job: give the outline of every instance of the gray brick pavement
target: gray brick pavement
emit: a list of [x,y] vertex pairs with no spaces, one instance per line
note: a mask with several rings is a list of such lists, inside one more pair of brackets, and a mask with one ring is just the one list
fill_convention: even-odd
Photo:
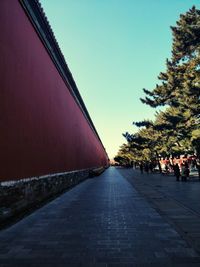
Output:
[[150,204],[177,230],[192,247],[200,253],[200,206],[199,201],[200,183],[198,177],[193,177],[186,182],[176,181],[175,177],[171,175],[149,174],[140,174],[139,170],[117,168],[117,169]]
[[191,247],[181,237],[148,203],[114,168],[110,168],[99,177],[85,181],[11,227],[0,232],[0,266],[15,266],[19,267],[28,266],[86,266],[102,267],[155,266],[200,266],[200,255]]

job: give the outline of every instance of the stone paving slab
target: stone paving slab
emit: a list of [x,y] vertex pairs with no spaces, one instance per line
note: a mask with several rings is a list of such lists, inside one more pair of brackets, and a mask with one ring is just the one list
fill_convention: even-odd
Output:
[[101,176],[85,181],[11,227],[0,232],[0,267],[20,266],[18,267],[29,266],[71,266],[69,267],[80,266],[109,267],[147,266],[200,266],[200,256],[180,235],[133,187],[115,168],[110,168],[101,175]]
[[118,170],[140,193],[161,215],[165,217],[165,218],[196,251],[200,252],[200,209],[199,202],[200,183],[198,178],[194,179],[191,179],[187,182],[176,181],[175,177],[171,176],[165,176],[158,174],[141,174],[138,170],[128,169],[122,169],[118,168]]

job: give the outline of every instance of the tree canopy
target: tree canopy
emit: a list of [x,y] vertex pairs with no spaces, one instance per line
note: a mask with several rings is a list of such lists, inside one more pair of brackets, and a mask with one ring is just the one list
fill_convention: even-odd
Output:
[[[154,108],[164,106],[166,110],[157,112],[154,121],[146,120],[132,123],[140,128],[136,134],[123,134],[127,141],[123,146],[124,148],[127,146],[132,155],[131,159],[140,160],[149,160],[159,155],[165,156],[170,155],[178,155],[188,153],[196,153],[200,158],[200,11],[194,6],[188,11],[181,15],[175,26],[171,27],[173,37],[171,58],[166,60],[166,71],[159,74],[158,77],[159,83],[151,90],[143,89],[145,97],[141,98],[141,102]],[[118,157],[122,151],[119,149]]]

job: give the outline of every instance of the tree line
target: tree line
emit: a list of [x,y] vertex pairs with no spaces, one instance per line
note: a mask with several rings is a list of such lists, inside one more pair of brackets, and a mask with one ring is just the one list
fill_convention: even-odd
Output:
[[200,159],[200,11],[194,6],[184,14],[181,14],[179,19],[176,23],[176,26],[171,27],[172,35],[172,49],[171,58],[166,60],[166,71],[159,74],[158,77],[159,83],[151,90],[143,89],[146,97],[139,99],[145,104],[153,108],[164,107],[161,111],[156,111],[154,120],[147,120],[132,123],[138,127],[138,132],[132,134],[127,132],[122,135],[127,139],[127,143],[122,145],[114,159],[121,164],[128,164],[132,161],[148,161],[157,160],[161,157],[176,157],[182,154],[196,154]]

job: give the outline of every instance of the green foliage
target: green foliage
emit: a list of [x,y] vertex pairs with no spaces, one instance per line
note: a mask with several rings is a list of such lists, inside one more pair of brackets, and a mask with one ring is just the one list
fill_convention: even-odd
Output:
[[180,19],[175,27],[171,27],[173,36],[172,51],[172,58],[166,62],[166,73],[161,72],[158,77],[160,81],[160,85],[158,85],[151,91],[143,89],[147,96],[143,99],[141,99],[143,103],[147,104],[153,107],[168,105],[178,108],[183,112],[189,108],[191,115],[198,119],[200,114],[200,37],[200,11],[194,7],[183,15],[180,15]]
[[150,160],[160,155],[164,156],[177,155],[196,152],[200,157],[200,11],[193,6],[188,12],[180,15],[180,19],[176,22],[176,26],[171,27],[173,37],[172,48],[172,54],[171,59],[166,61],[166,72],[161,72],[158,76],[159,82],[152,91],[143,88],[146,97],[141,99],[142,102],[154,108],[161,106],[166,106],[165,111],[157,112],[155,117],[155,121],[146,120],[139,122],[133,122],[139,129],[137,133],[133,134],[127,133],[123,134],[127,141],[122,150],[119,150],[119,154],[123,152],[123,156],[128,155],[133,160]]
[[191,139],[192,141],[192,145],[195,147],[196,151],[195,151],[199,158],[200,158],[200,129],[196,129],[192,131],[192,135]]

